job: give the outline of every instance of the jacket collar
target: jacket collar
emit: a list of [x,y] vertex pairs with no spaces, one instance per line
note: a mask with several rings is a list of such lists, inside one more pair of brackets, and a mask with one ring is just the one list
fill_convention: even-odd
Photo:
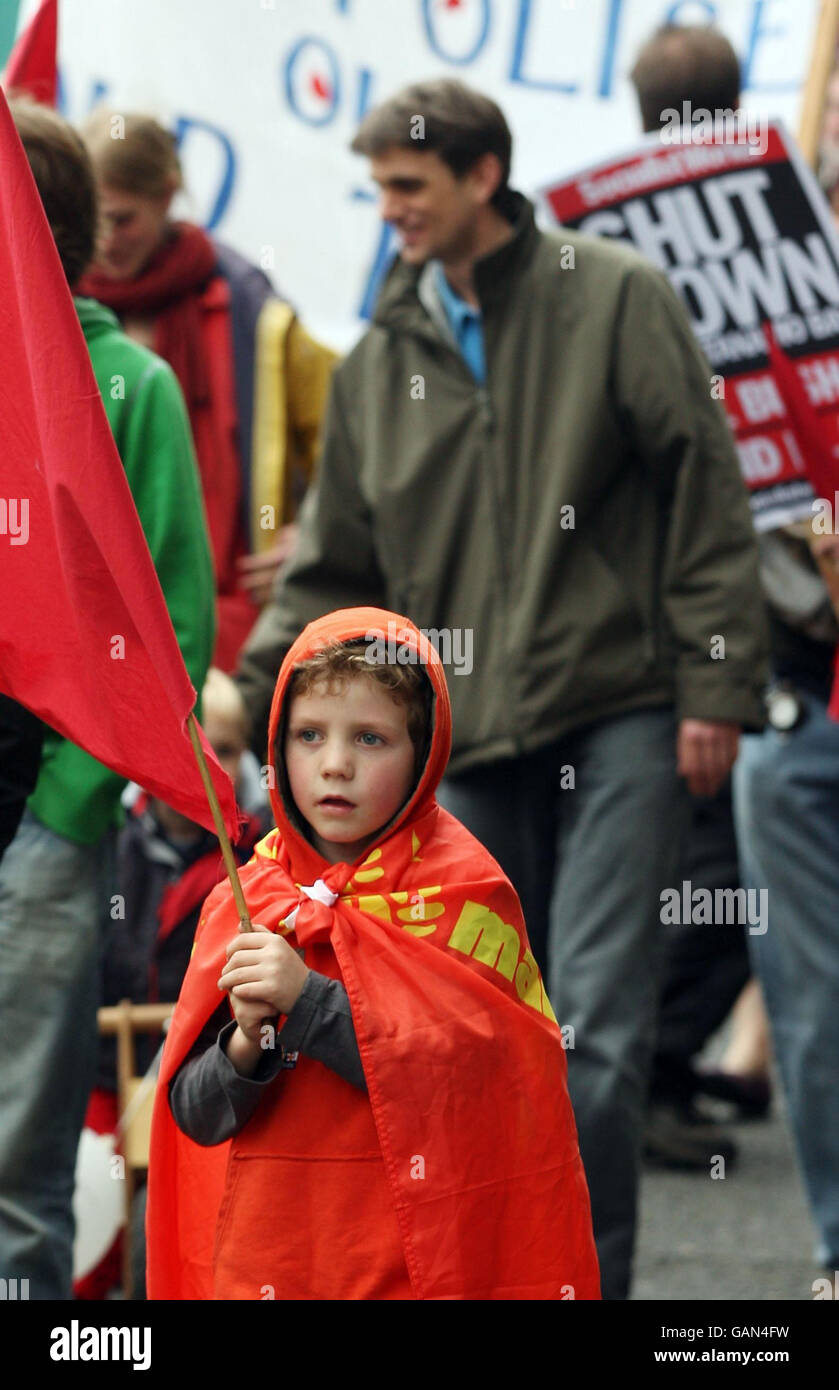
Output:
[[[511,190],[509,204],[504,210],[514,228],[514,236],[499,248],[476,262],[474,272],[476,291],[483,314],[491,313],[494,305],[507,297],[512,283],[529,263],[542,236],[536,225],[533,204],[521,194]],[[397,256],[383,285],[374,314],[374,323],[390,328],[401,328],[414,331],[432,331],[427,310],[421,300],[419,283],[426,266],[408,266]]]

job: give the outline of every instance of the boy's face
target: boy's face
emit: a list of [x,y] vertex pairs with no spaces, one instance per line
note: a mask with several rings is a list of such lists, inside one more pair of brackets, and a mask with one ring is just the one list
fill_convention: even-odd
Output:
[[314,846],[331,863],[356,860],[407,799],[415,780],[415,749],[407,728],[407,710],[371,678],[359,676],[336,683],[319,682],[307,693],[294,696],[290,706],[284,753],[290,788],[298,810],[311,827]]

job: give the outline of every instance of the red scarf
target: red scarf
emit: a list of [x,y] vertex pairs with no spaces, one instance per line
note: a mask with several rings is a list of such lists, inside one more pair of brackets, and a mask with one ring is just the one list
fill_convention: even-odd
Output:
[[154,317],[154,350],[169,363],[178,378],[187,406],[199,467],[219,596],[218,635],[214,663],[226,671],[232,669],[239,649],[259,612],[239,586],[236,559],[246,551],[240,512],[241,464],[238,447],[229,287],[221,275],[215,272],[216,253],[210,238],[197,225],[172,223],[171,234],[139,275],[125,281],[112,279],[92,268],[75,288],[77,293],[97,300],[121,317]]
[[191,414],[195,405],[206,403],[209,393],[207,368],[200,330],[201,315],[200,298],[211,278],[216,264],[216,254],[211,241],[202,228],[186,223],[173,223],[170,234],[140,274],[128,280],[114,280],[93,267],[76,287],[78,294],[96,299],[122,318],[133,316],[155,318],[155,350],[171,365],[179,380]]
[[433,742],[419,785],[394,822],[357,863],[328,864],[294,827],[279,792],[271,791],[277,825],[240,876],[252,918],[302,948],[309,968],[344,981],[368,1089],[367,1096],[306,1055],[269,1086],[256,1114],[231,1141],[203,1150],[177,1130],[168,1107],[168,1084],[220,999],[217,982],[227,943],[236,936],[237,915],[229,885],[221,884],[204,905],[191,962],[166,1043],[153,1121],[148,1203],[148,1289],[152,1299],[597,1299],[599,1287],[588,1195],[566,1083],[566,1061],[560,1034],[529,946],[517,894],[487,851],[434,800],[450,748],[450,708],[442,666],[433,648],[408,620],[373,608],[339,612],[310,625],[292,647],[280,672],[272,709],[269,747],[280,732],[283,703],[294,666],[326,643],[393,631],[425,667],[435,693]]

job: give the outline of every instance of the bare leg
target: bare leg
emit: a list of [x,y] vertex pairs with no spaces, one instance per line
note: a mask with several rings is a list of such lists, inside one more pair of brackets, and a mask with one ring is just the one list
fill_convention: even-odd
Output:
[[768,1077],[771,1052],[768,1021],[759,982],[753,977],[743,988],[732,1010],[732,1033],[728,1046],[719,1063],[719,1069],[724,1072],[742,1076],[759,1077]]

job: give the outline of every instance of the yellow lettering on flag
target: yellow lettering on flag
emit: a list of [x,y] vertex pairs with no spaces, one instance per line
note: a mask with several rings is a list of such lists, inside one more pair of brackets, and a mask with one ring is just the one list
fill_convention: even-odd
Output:
[[414,935],[420,937],[430,934],[436,930],[433,920],[443,915],[446,907],[442,901],[425,901],[433,898],[441,892],[440,885],[426,887],[421,887],[410,894],[404,890],[398,890],[390,895],[396,903],[411,905],[398,908],[396,914],[403,927]]
[[452,947],[497,970],[506,978],[514,982],[518,996],[523,1002],[556,1024],[556,1018],[546,991],[535,959],[529,949],[525,949],[522,959],[518,959],[522,944],[515,928],[485,906],[467,900],[447,944]]
[[375,863],[382,858],[382,849],[378,848],[373,850],[353,876],[355,883],[365,883],[375,881],[384,875],[385,869]]
[[386,899],[378,894],[369,896],[359,896],[358,901],[359,910],[382,919],[390,923],[393,919]]
[[466,900],[447,944],[451,947],[497,970],[508,980],[513,981],[520,950],[520,938],[514,928],[485,906]]

